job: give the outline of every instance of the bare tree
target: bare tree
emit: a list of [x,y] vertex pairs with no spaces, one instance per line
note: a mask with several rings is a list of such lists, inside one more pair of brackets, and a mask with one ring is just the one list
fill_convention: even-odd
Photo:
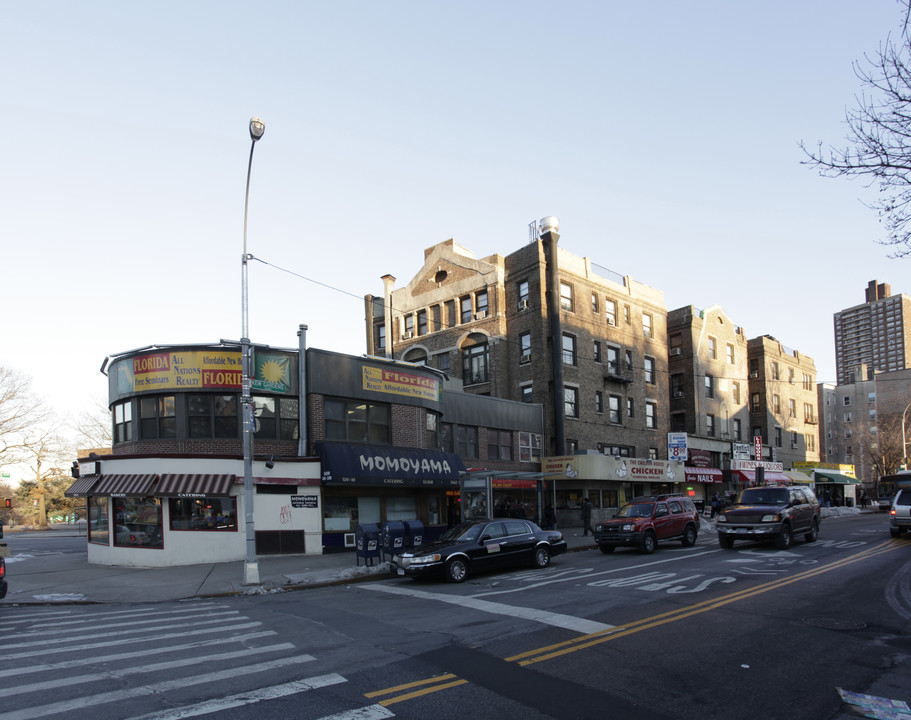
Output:
[[894,249],[888,257],[899,258],[911,255],[911,64],[911,37],[908,32],[908,23],[911,16],[911,0],[898,0],[903,9],[903,26],[900,40],[895,42],[890,34],[874,55],[865,55],[863,62],[854,62],[853,68],[864,89],[855,98],[857,107],[846,111],[847,137],[848,144],[843,150],[831,145],[826,148],[819,142],[815,152],[800,144],[808,159],[801,163],[816,168],[823,177],[856,177],[866,180],[868,186],[878,185],[881,198],[867,205],[876,212],[887,231],[887,238],[879,243]]
[[892,414],[880,414],[876,419],[875,433],[871,427],[864,431],[858,439],[861,446],[863,456],[871,466],[876,483],[881,476],[893,474],[897,471],[903,460],[902,445],[901,416]]
[[32,454],[29,450],[29,437],[39,428],[47,423],[50,417],[50,413],[46,405],[31,392],[31,379],[12,369],[0,365],[0,464],[11,465],[30,459]]
[[110,451],[112,443],[111,415],[106,405],[99,400],[93,407],[82,412],[72,423],[72,427],[79,450],[92,450],[97,452]]

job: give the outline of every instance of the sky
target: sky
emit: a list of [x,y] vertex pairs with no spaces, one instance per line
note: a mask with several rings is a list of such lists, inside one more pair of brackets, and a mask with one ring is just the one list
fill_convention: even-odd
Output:
[[884,229],[864,202],[877,192],[858,181],[822,178],[804,164],[799,141],[845,146],[845,113],[863,89],[851,66],[900,29],[902,13],[896,0],[823,0],[600,2],[526,0],[257,2],[162,0],[158,2],[6,0],[0,22],[0,101],[6,140],[0,174],[0,245],[3,253],[0,363],[32,378],[33,390],[65,418],[107,401],[107,383],[100,369],[106,356],[156,344],[211,343],[242,336],[241,268],[250,117],[260,116],[267,127],[254,152],[247,229],[250,337],[254,343],[296,349],[298,327],[306,324],[308,346],[350,354],[365,353],[364,294],[383,295],[382,275],[393,274],[401,288],[421,269],[425,249],[452,237],[479,257],[514,252],[528,241],[528,224],[551,214],[559,217],[562,248],[663,292],[667,308],[720,305],[749,338],[767,334],[815,360],[819,381],[835,381],[833,313],[863,302],[868,281],[890,282],[894,294],[911,291],[907,260],[888,259]]

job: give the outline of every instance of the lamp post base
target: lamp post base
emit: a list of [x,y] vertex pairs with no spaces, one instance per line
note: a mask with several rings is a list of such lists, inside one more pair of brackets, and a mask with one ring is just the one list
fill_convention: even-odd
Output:
[[246,561],[244,567],[244,578],[243,585],[260,585],[260,576],[259,572],[258,561]]

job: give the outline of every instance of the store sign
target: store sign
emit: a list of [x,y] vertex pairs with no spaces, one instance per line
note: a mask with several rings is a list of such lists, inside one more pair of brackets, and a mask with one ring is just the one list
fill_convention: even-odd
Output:
[[291,495],[291,506],[294,508],[311,508],[313,509],[318,508],[318,496],[314,495]]
[[364,365],[362,369],[363,373],[362,380],[364,390],[423,399],[435,402],[440,401],[441,385],[438,379],[414,373],[403,372],[387,368]]
[[668,432],[668,460],[685,461],[687,458],[687,433],[683,432]]

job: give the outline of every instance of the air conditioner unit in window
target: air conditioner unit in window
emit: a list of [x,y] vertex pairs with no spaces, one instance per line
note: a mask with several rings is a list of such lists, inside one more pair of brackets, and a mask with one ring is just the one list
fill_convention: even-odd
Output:
[[524,310],[528,308],[528,299],[524,299],[519,301],[518,306],[518,310],[520,311]]
[[682,355],[682,349],[678,347],[675,347],[670,349],[670,355],[673,356],[678,356]]
[[484,319],[486,318],[488,314],[487,311],[481,311],[475,314],[475,320],[479,320]]
[[607,324],[612,326],[616,326],[616,322],[615,318],[611,317],[607,317]]
[[525,364],[530,362],[530,358],[531,356],[529,352],[525,352],[527,353],[522,353],[520,356],[520,362],[521,364]]
[[798,442],[794,441],[796,442],[792,442],[791,445],[792,449],[797,449],[798,447]]
[[758,378],[758,372],[751,372],[749,376],[752,379]]
[[402,339],[411,339],[413,336],[413,332],[411,331],[407,331],[402,334]]
[[681,389],[676,391],[675,390],[673,396],[676,398],[684,397],[684,393]]

